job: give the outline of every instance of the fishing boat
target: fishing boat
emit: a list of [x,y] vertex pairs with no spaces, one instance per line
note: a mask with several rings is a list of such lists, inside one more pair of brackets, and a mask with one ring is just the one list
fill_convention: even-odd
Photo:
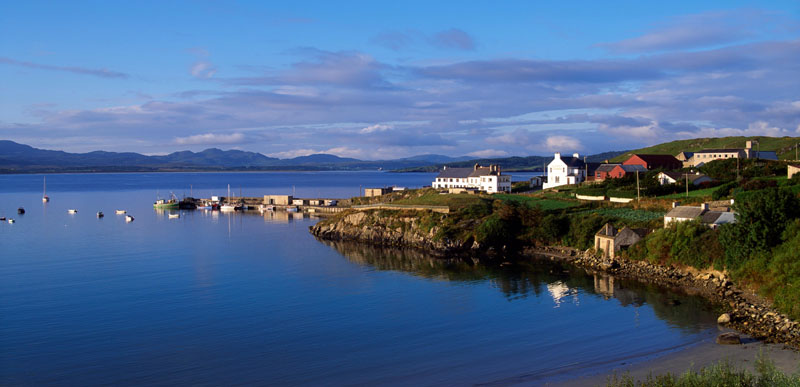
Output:
[[104,215],[102,211],[98,211],[100,212],[97,212],[97,218],[103,218],[104,216]]
[[168,217],[169,219],[173,219],[180,218],[180,214],[176,213],[177,214],[168,214]]
[[242,207],[236,208],[238,207],[230,203],[230,185],[228,185],[227,191],[227,195],[225,199],[225,204],[221,205],[220,207],[220,211],[227,212],[229,212],[242,209],[240,208]]
[[19,207],[17,211],[19,215],[20,214],[21,216],[21,214],[25,214],[25,209],[23,207]]
[[126,210],[119,210],[119,209],[114,212],[119,215],[122,214],[126,214]]
[[73,214],[75,214],[79,211],[76,209],[68,209],[68,213]]
[[128,222],[132,222],[134,221],[134,217],[130,215],[126,215],[125,219],[127,223]]
[[294,206],[290,206],[286,208],[287,213],[288,212],[298,212],[298,207]]
[[6,217],[0,217],[0,221],[6,221]]
[[47,196],[46,191],[46,177],[44,177],[43,188],[43,195],[42,199],[43,203],[46,203],[50,201],[50,198]]
[[179,203],[175,195],[171,193],[172,198],[168,200],[164,199],[157,199],[153,205],[154,209],[171,210],[175,210],[179,209]]
[[15,223],[15,220],[10,218],[7,220],[9,224],[11,224]]

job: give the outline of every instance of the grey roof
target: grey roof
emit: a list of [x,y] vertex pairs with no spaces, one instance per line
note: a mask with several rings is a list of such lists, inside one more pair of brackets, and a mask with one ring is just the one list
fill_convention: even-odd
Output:
[[[677,180],[675,181],[686,179],[685,174],[680,172],[668,171],[666,172],[661,172],[665,175],[668,176],[674,180]],[[692,182],[702,177],[707,177],[707,175],[703,174],[688,174],[688,179],[691,183]]]
[[681,152],[687,159],[692,157],[695,152],[686,151],[682,151],[684,152]]
[[708,211],[702,215],[701,221],[702,223],[711,224],[715,223],[717,220],[722,214],[722,212],[716,211]]
[[636,164],[638,165],[621,165],[621,168],[627,173],[631,173],[639,171],[640,172],[646,172],[647,170],[648,169],[641,165]]
[[610,223],[606,223],[601,229],[601,230],[596,233],[597,236],[606,236],[613,237],[616,235],[616,231],[617,231]]
[[569,158],[561,158],[561,159],[568,167],[577,168],[583,168],[585,165],[584,161],[579,158],[571,157]]
[[596,172],[609,172],[614,169],[617,165],[621,165],[619,164],[601,164],[596,170]]
[[773,151],[754,151],[756,152],[752,152],[756,155],[753,157],[757,158],[771,160],[778,160],[777,153]]
[[447,168],[440,172],[437,178],[466,178],[470,176],[474,169],[470,167],[471,168]]
[[679,206],[670,210],[664,217],[676,218],[689,219],[693,219],[698,217],[702,215],[704,210],[700,207],[688,206]]

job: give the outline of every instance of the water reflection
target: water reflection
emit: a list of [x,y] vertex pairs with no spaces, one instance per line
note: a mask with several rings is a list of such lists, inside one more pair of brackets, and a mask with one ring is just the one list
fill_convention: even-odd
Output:
[[473,282],[478,281],[488,281],[510,300],[546,295],[553,299],[554,307],[560,307],[567,303],[580,307],[582,297],[593,297],[616,302],[623,307],[639,308],[646,305],[653,309],[655,315],[674,327],[694,333],[706,328],[716,315],[713,306],[700,297],[631,280],[621,279],[602,273],[594,273],[572,266],[542,258],[510,265],[499,265],[474,259],[457,257],[447,258],[435,257],[413,249],[382,248],[350,242],[319,240],[324,244],[332,247],[351,262],[372,267],[378,270],[401,271],[417,276],[440,280]]

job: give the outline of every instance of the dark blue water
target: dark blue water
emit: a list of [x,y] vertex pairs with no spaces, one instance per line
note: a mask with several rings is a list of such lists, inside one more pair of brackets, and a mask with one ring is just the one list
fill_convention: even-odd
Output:
[[[503,268],[432,258],[421,253],[317,241],[307,230],[317,219],[284,213],[278,216],[185,212],[176,220],[151,209],[156,190],[188,195],[190,183],[196,196],[223,195],[227,184],[249,196],[295,191],[298,196],[344,197],[357,194],[359,187],[391,185],[414,187],[429,184],[433,174],[325,173],[149,174],[48,175],[49,204],[41,204],[41,175],[0,176],[0,216],[12,216],[16,224],[0,223],[0,385],[34,384],[83,385],[114,384],[307,384],[318,385],[387,384],[534,384],[603,370],[622,361],[635,361],[708,338],[715,326],[714,316],[702,300],[541,261]],[[137,219],[129,224],[113,211],[124,208]],[[26,215],[15,215],[18,206],[26,207]],[[104,219],[94,217],[97,210],[105,211]],[[67,208],[78,208],[78,214],[67,214]]]

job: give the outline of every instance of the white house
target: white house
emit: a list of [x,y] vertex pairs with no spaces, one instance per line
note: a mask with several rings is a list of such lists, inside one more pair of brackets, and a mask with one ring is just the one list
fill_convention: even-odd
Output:
[[543,186],[544,189],[550,188],[563,185],[582,183],[586,178],[586,165],[579,157],[578,153],[573,154],[572,158],[561,158],[561,153],[555,153],[554,160],[549,163],[547,167],[547,179]]
[[490,193],[505,192],[511,192],[511,176],[502,174],[498,165],[491,165],[485,168],[476,163],[472,168],[449,168],[445,166],[441,173],[436,177],[432,184],[432,188],[442,189],[459,188],[474,189]]
[[688,179],[689,182],[696,186],[701,184],[705,182],[709,182],[713,180],[706,175],[701,173],[687,174],[682,173],[678,172],[660,172],[657,177],[660,185],[673,184],[679,183],[683,184]]

